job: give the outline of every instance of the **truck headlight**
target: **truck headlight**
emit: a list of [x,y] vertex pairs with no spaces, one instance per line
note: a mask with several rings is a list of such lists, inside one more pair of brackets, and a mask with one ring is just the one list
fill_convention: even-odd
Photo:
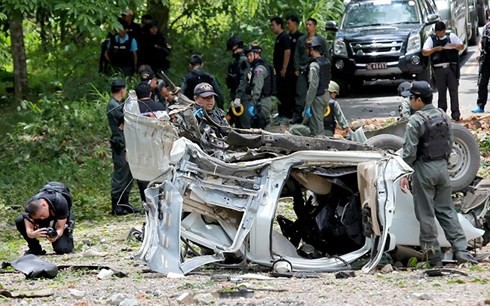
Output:
[[347,57],[347,51],[345,42],[341,39],[337,39],[334,43],[334,53],[335,55]]
[[421,43],[421,38],[419,34],[417,33],[418,34],[414,34],[409,37],[407,45],[407,53],[410,53],[420,51],[422,46]]

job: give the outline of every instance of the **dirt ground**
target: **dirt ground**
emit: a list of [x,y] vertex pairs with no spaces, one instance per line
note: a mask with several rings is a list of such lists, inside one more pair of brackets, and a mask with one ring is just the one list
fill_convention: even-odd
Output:
[[[357,270],[354,277],[337,279],[334,273],[297,273],[291,278],[270,276],[270,269],[254,265],[238,270],[209,266],[182,278],[168,278],[160,274],[149,272],[145,264],[132,258],[141,244],[135,240],[126,238],[132,227],[141,228],[144,216],[127,216],[110,219],[107,225],[79,224],[75,232],[76,253],[67,255],[54,255],[50,245],[42,244],[49,253],[39,258],[61,266],[85,266],[81,268],[60,269],[56,278],[32,280],[15,271],[0,273],[0,303],[6,305],[174,305],[182,304],[253,305],[460,305],[482,305],[490,302],[490,262],[485,261],[476,266],[444,266],[457,272],[430,277],[425,274],[423,269],[411,270],[406,269],[390,271],[389,266],[369,275]],[[87,266],[102,266],[113,270],[114,275],[102,277],[101,270],[90,270]],[[490,253],[490,247],[478,250],[479,255]],[[232,294],[241,294],[243,297],[225,297]],[[14,297],[1,297],[10,292]],[[120,277],[118,272],[124,273],[126,277]],[[18,256],[25,250],[20,249]],[[43,297],[28,297],[47,295]]]

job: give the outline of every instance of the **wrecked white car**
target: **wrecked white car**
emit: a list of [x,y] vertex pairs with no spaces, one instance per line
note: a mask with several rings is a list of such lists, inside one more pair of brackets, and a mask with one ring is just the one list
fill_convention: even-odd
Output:
[[[258,130],[243,131],[227,128],[224,138],[217,137],[213,129],[199,127],[192,113],[192,102],[182,97],[164,120],[140,116],[136,97],[132,91],[125,105],[125,133],[128,159],[134,178],[151,182],[146,192],[146,221],[143,242],[137,256],[146,262],[152,270],[166,274],[172,273],[185,274],[200,266],[213,262],[248,261],[276,268],[276,270],[331,272],[350,268],[350,264],[366,255],[369,259],[362,269],[366,272],[376,267],[384,252],[394,250],[398,246],[418,246],[418,225],[414,214],[411,194],[401,193],[398,180],[413,171],[397,154],[352,141],[323,138],[313,138],[271,133]],[[459,216],[468,241],[480,241],[485,230],[479,229],[488,209],[488,198],[479,196],[480,219],[466,219],[463,215]],[[292,204],[295,217],[278,215],[278,207],[285,204],[283,200]],[[188,258],[183,246],[199,246],[201,253]],[[439,230],[441,247],[450,247],[441,230]]]

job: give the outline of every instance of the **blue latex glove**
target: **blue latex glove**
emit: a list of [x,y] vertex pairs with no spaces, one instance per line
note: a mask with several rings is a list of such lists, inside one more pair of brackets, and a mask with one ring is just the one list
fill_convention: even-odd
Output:
[[304,109],[303,116],[303,117],[308,119],[311,118],[312,114],[311,111],[311,107],[307,107]]
[[255,113],[255,107],[252,103],[248,108],[248,112],[250,116],[250,117],[254,117]]
[[204,117],[203,108],[201,107],[197,109],[193,112],[193,114],[194,116],[199,118],[202,119]]

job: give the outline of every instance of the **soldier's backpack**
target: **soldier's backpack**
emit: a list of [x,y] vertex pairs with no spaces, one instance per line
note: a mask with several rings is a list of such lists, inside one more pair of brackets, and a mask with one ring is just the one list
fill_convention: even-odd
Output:
[[69,189],[65,184],[58,182],[49,182],[42,187],[39,192],[36,196],[40,195],[42,193],[51,193],[56,195],[56,199],[59,201],[62,199],[58,197],[64,197],[68,205],[68,208],[71,209],[72,205],[73,199],[72,195]]

